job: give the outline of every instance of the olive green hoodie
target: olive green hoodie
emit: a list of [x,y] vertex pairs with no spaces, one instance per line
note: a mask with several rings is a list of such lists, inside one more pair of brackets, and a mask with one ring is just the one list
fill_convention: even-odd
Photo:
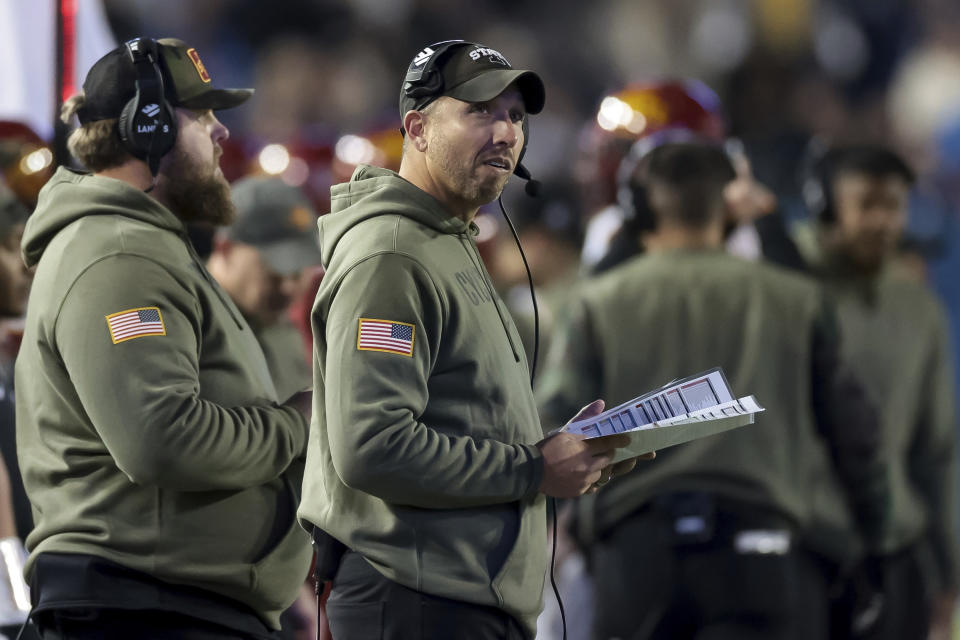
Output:
[[[813,280],[769,265],[749,262],[715,250],[688,249],[645,254],[592,280],[573,300],[570,325],[555,340],[540,390],[545,415],[559,415],[589,398],[604,397],[612,407],[664,382],[715,366],[722,366],[736,394],[754,394],[766,410],[752,426],[660,451],[656,461],[614,481],[601,492],[578,500],[580,536],[586,543],[603,534],[659,495],[681,491],[705,491],[778,511],[797,525],[807,545],[838,564],[852,564],[864,550],[846,498],[868,507],[870,518],[861,528],[872,541],[880,535],[886,511],[887,487],[875,437],[857,436],[854,460],[843,465],[850,473],[842,477],[829,455],[845,428],[843,408],[832,407],[818,416],[813,378],[832,378],[837,371],[824,371],[817,363],[817,345],[834,332],[823,294]],[[817,419],[829,416],[829,430]],[[870,432],[875,435],[876,423],[869,422]]]
[[[516,618],[533,634],[541,603],[546,564],[545,497],[537,491],[544,471],[539,451],[534,445],[542,436],[520,338],[481,261],[472,236],[476,228],[447,213],[436,200],[392,172],[361,165],[348,183],[332,188],[332,212],[319,220],[325,274],[313,310],[315,394],[300,517],[306,526],[314,523],[358,552],[387,578],[425,593],[501,608]],[[396,327],[412,326],[410,349],[374,350],[361,334],[361,319],[375,319]]]
[[[30,575],[36,555],[52,551],[99,556],[167,582],[204,588],[245,604],[276,629],[280,612],[294,600],[310,563],[309,541],[294,519],[306,434],[306,420],[293,408],[279,405],[260,347],[235,306],[207,273],[188,242],[182,221],[152,198],[122,181],[60,169],[44,188],[23,237],[24,260],[37,267],[28,308],[23,344],[16,364],[18,453],[26,489],[33,505],[36,527],[27,540]],[[156,308],[162,327],[124,341],[119,329],[110,330],[107,315],[143,308]]]

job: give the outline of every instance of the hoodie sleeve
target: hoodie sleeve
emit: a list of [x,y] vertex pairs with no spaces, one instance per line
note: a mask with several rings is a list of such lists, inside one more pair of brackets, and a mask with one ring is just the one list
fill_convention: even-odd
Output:
[[[367,258],[349,270],[338,285],[327,314],[325,330],[326,358],[322,365],[325,387],[326,425],[334,468],[344,484],[391,503],[427,508],[454,508],[490,505],[514,501],[537,492],[542,473],[542,459],[535,445],[508,444],[488,438],[474,438],[464,434],[444,432],[442,425],[430,425],[421,420],[430,401],[427,382],[432,374],[437,355],[442,348],[444,315],[440,294],[428,274],[411,258],[394,253]],[[412,345],[394,341],[378,345],[367,320],[377,320],[397,327],[401,340],[411,337]],[[406,334],[404,327],[412,327],[412,334]]]
[[909,466],[916,486],[925,502],[926,511],[930,520],[926,536],[929,547],[934,556],[936,569],[932,572],[933,586],[939,594],[956,592],[960,584],[960,561],[957,550],[957,464],[956,437],[957,423],[954,375],[948,326],[945,314],[938,304],[932,311],[934,339],[928,352],[924,385],[920,387],[926,395],[918,399],[918,406],[922,407],[919,424],[909,451]]
[[[201,397],[199,359],[202,319],[197,299],[163,267],[149,259],[128,255],[113,255],[90,266],[77,279],[62,303],[55,326],[55,341],[83,409],[117,465],[135,483],[185,491],[240,489],[258,485],[280,475],[303,449],[305,438],[305,418],[294,408],[264,402],[247,406],[223,407]],[[140,308],[148,310],[145,316],[130,316],[112,327],[106,314]]]

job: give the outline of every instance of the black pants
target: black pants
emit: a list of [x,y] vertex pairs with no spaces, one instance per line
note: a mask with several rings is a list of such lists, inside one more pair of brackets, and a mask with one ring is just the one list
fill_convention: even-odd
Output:
[[248,639],[253,640],[254,636],[246,636],[238,631],[191,617],[167,611],[151,610],[79,609],[48,611],[34,614],[34,619],[42,640],[227,640]]
[[471,604],[426,594],[402,586],[385,578],[368,564],[359,553],[348,552],[344,557],[334,580],[330,596],[326,606],[326,613],[334,640],[527,640],[523,630],[511,616],[496,608]]
[[[765,548],[763,534],[776,541],[778,532],[789,532],[790,525],[781,518],[739,504],[735,512],[708,500],[693,508],[675,510],[665,503],[649,507],[619,524],[610,534],[594,545],[591,556],[596,592],[595,638],[601,640],[822,640],[828,637],[828,611],[827,582],[814,558],[796,548],[792,539],[790,548]],[[751,534],[743,532],[761,532],[759,541]]]
[[856,584],[851,580],[844,598],[835,605],[835,621],[833,640],[925,640],[928,634],[931,612],[931,599],[923,573],[922,563],[920,559],[921,549],[916,545],[898,553],[872,559],[879,574],[872,576],[869,587],[883,594],[883,606],[874,626],[865,632],[858,634],[851,632],[851,620],[857,609],[855,605],[865,600],[864,588],[859,593],[855,591]]

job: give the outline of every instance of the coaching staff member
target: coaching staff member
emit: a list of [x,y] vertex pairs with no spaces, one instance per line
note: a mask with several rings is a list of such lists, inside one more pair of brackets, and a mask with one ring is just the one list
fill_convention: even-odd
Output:
[[19,460],[37,524],[27,541],[35,616],[44,638],[266,638],[278,627],[279,613],[295,599],[309,564],[309,540],[294,519],[307,426],[298,408],[279,403],[259,345],[237,308],[209,275],[188,240],[185,222],[228,223],[233,215],[228,186],[217,164],[227,132],[212,110],[235,107],[250,97],[251,90],[215,89],[196,51],[177,40],[133,40],[102,57],[89,71],[81,93],[66,104],[64,116],[78,115],[81,125],[69,140],[70,150],[93,174],[60,169],[45,187],[24,234],[22,251],[28,264],[37,266],[17,368]]
[[348,183],[332,188],[332,213],[320,219],[321,245],[326,273],[313,310],[315,399],[300,516],[306,526],[316,525],[347,545],[326,609],[334,638],[532,638],[546,567],[545,495],[576,496],[609,477],[611,450],[600,451],[569,434],[543,440],[521,340],[477,253],[474,218],[479,207],[497,198],[521,159],[526,116],[544,107],[544,84],[534,72],[513,69],[498,50],[456,40],[426,47],[410,64],[399,100],[406,140],[399,174],[361,164]]

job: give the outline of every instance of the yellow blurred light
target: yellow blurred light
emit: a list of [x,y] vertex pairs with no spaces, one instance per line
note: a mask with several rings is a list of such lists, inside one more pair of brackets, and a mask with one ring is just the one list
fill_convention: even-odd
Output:
[[269,144],[262,149],[258,157],[258,162],[265,173],[272,175],[280,175],[289,167],[291,160],[290,154],[284,146],[280,144]]
[[368,139],[360,136],[352,135],[345,135],[337,141],[335,148],[335,152],[337,159],[349,165],[357,165],[363,163],[369,163],[375,159],[377,150],[373,143]]
[[44,147],[35,150],[22,158],[20,164],[20,169],[23,174],[28,175],[34,174],[39,172],[50,166],[53,160],[53,155],[51,151]]

